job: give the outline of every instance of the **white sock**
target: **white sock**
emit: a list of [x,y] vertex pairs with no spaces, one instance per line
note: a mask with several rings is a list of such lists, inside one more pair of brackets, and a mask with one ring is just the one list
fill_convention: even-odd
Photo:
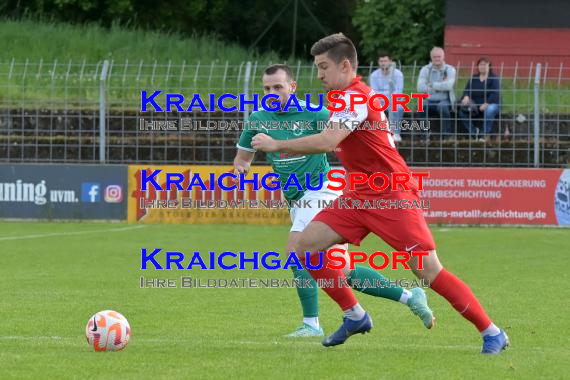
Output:
[[481,331],[481,335],[482,337],[489,336],[494,336],[500,334],[500,329],[493,323],[491,323],[485,330]]
[[403,303],[403,304],[407,305],[408,301],[412,296],[412,294],[410,290],[404,289],[402,294],[399,300],[399,302]]
[[310,318],[304,317],[303,319],[303,323],[308,325],[316,329],[318,329],[320,326],[318,317],[308,317]]
[[362,319],[365,315],[365,310],[363,309],[359,303],[358,302],[355,306],[350,309],[345,310],[343,315],[349,319],[357,321]]

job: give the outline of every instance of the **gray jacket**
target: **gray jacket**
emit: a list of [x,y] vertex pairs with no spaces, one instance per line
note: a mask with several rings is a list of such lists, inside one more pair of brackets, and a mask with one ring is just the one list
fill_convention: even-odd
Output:
[[389,97],[393,94],[399,94],[403,93],[403,88],[404,80],[403,73],[397,69],[394,63],[390,66],[387,76],[385,76],[380,68],[372,72],[369,79],[370,87],[377,93],[381,93],[388,97]]
[[[436,70],[432,63],[422,67],[419,75],[417,88],[420,93],[427,93],[430,95],[430,99],[437,100],[441,100],[446,97],[453,106],[456,100],[454,92],[454,88],[456,77],[456,71],[454,67],[444,63],[440,69]],[[432,83],[428,87],[428,82]]]

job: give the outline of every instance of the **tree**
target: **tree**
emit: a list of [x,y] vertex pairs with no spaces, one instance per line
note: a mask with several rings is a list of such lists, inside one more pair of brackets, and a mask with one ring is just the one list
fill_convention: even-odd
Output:
[[395,60],[399,60],[407,64],[417,61],[422,62],[429,56],[429,52],[433,46],[442,46],[445,21],[445,0],[370,0],[368,1],[360,1],[357,5],[353,19],[354,26],[360,31],[362,38],[360,45],[365,58],[370,61],[376,61],[378,50],[388,50]]
[[[236,42],[247,48],[256,42],[255,47],[258,51],[275,51],[282,57],[291,57],[293,45],[296,59],[306,60],[311,59],[309,51],[313,43],[327,34],[342,32],[358,41],[358,32],[354,30],[351,21],[357,0],[336,0],[333,7],[329,0],[239,0],[173,0],[166,2],[158,2],[154,0],[31,0],[27,1],[15,0],[6,0],[0,7],[0,12],[7,16],[15,19],[29,17],[46,20],[76,23],[93,23],[106,27],[117,25],[154,31],[173,32],[188,37],[196,34],[203,35],[213,35],[227,42]],[[297,3],[296,39],[294,45],[292,40],[295,3]]]

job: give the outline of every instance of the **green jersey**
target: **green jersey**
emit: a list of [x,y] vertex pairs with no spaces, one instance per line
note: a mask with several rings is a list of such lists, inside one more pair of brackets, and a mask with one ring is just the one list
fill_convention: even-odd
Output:
[[[320,133],[318,122],[328,121],[329,111],[323,107],[319,112],[306,111],[306,103],[298,100],[303,111],[298,111],[294,106],[287,112],[270,112],[263,110],[252,113],[246,127],[242,133],[237,148],[252,152],[256,152],[251,146],[252,138],[258,133],[264,133],[277,140],[284,140],[304,137]],[[291,173],[295,173],[299,183],[304,190],[300,191],[295,184],[289,186],[288,190],[283,190],[284,196],[288,201],[301,199],[306,190],[306,173],[310,173],[310,186],[316,186],[320,183],[319,173],[326,175],[330,169],[326,154],[298,155],[280,152],[267,153],[267,158],[275,173],[279,174],[282,190]]]

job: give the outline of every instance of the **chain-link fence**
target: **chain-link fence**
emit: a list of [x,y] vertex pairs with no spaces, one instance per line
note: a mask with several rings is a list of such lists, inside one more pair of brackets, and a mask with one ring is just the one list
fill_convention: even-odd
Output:
[[[184,107],[189,107],[193,94],[200,94],[208,109],[208,94],[262,94],[261,77],[263,70],[270,62],[242,62],[238,64],[227,62],[195,63],[108,61],[96,62],[37,62],[9,60],[0,63],[0,162],[57,162],[160,163],[183,164],[230,164],[235,156],[235,144],[240,134],[238,129],[202,131],[145,131],[140,129],[141,121],[178,121],[184,117],[199,122],[243,120],[247,113],[201,112],[197,106],[190,112],[141,112],[141,91],[163,91],[156,99],[157,103],[165,105],[164,94],[171,93],[185,95]],[[477,133],[482,131],[480,116],[474,119],[475,134],[469,134],[459,112],[450,113],[451,133],[448,139],[442,139],[439,114],[430,118],[429,140],[421,130],[403,131],[398,149],[411,166],[481,166],[556,167],[567,166],[570,160],[570,67],[533,64],[529,66],[507,66],[500,64],[493,67],[501,82],[501,105],[490,132],[482,139]],[[323,91],[314,66],[297,62],[290,65],[298,84],[298,93],[301,98],[308,94],[315,100]],[[404,76],[404,92],[408,94],[417,92],[418,75],[422,65],[400,66]],[[456,96],[460,98],[466,83],[474,71],[474,65],[457,63]],[[376,67],[371,64],[358,68],[365,81]],[[410,122],[423,120],[417,112],[406,112],[403,119]],[[226,106],[232,106],[232,101],[225,101]]]

